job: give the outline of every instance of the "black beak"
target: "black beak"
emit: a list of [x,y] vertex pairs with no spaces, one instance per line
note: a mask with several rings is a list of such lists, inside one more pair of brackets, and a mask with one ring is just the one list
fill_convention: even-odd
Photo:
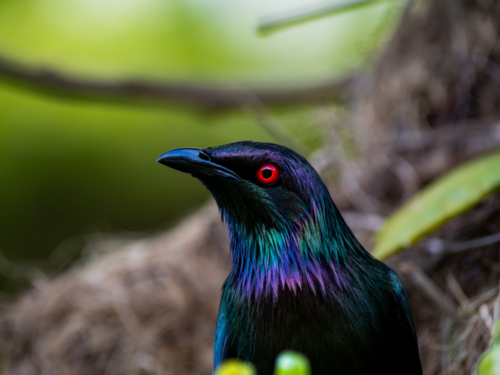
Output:
[[210,160],[210,156],[201,149],[191,148],[181,148],[172,150],[160,156],[156,161],[157,162],[182,172],[188,173],[196,177],[220,177],[228,179],[241,179],[238,175],[229,169],[215,163]]

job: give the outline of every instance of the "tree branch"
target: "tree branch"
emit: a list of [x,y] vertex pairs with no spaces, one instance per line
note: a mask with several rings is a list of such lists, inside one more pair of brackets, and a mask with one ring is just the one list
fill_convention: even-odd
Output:
[[140,105],[145,106],[164,106],[168,104],[182,104],[197,107],[204,110],[219,110],[237,107],[247,107],[255,102],[255,98],[265,105],[279,105],[329,100],[342,101],[347,99],[353,78],[349,77],[343,79],[331,80],[315,85],[292,87],[246,88],[216,85],[172,83],[157,83],[138,80],[114,81],[85,80],[75,77],[67,76],[52,69],[31,69],[16,63],[0,57],[0,81],[10,85],[56,98],[90,101],[95,102],[105,102]]

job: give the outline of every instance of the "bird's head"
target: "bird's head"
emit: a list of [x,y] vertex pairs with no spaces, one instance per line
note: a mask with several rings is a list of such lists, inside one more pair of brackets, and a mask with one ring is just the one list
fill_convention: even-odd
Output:
[[250,264],[258,264],[268,271],[279,265],[288,264],[302,275],[311,264],[338,262],[345,258],[346,250],[357,243],[332,201],[326,187],[318,174],[305,158],[290,149],[276,144],[245,141],[204,149],[185,148],[169,151],[158,158],[157,162],[191,175],[201,181],[209,190],[218,204],[221,214],[226,221],[230,232],[233,268],[243,270]]
[[190,174],[201,181],[213,195],[226,221],[231,224],[237,222],[249,232],[259,224],[272,228],[295,224],[305,216],[314,216],[320,205],[330,201],[329,193],[316,171],[312,167],[302,156],[287,148],[276,144],[251,142],[247,141],[233,143],[205,149],[188,148],[172,150],[159,157],[158,162],[175,169]]

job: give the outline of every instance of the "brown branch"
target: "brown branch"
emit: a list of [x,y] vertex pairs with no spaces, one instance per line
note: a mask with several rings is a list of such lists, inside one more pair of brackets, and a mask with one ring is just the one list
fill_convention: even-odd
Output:
[[173,103],[193,106],[206,110],[218,110],[239,107],[247,107],[253,103],[256,98],[265,105],[279,105],[329,100],[344,101],[348,96],[353,77],[335,80],[330,80],[314,85],[291,87],[246,88],[205,84],[162,83],[148,82],[144,80],[109,81],[87,80],[65,75],[51,69],[31,69],[16,63],[0,57],[0,82],[57,98],[84,100],[98,102],[124,103],[149,106],[163,106]]
[[484,150],[485,146],[489,146],[491,144],[498,145],[500,138],[500,123],[495,120],[485,120],[479,121],[471,120],[439,126],[441,127],[429,130],[409,131],[390,137],[383,141],[393,145],[393,152],[400,154],[418,153],[427,152],[429,148],[455,147],[459,144],[462,144],[468,152],[479,149]]

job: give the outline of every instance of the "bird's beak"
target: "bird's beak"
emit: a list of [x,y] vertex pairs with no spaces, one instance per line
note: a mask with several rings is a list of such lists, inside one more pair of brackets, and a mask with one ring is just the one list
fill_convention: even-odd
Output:
[[181,148],[172,150],[160,156],[156,161],[157,162],[182,172],[188,173],[196,177],[220,177],[228,179],[241,179],[236,173],[229,169],[211,161],[210,156],[201,149],[191,148]]

